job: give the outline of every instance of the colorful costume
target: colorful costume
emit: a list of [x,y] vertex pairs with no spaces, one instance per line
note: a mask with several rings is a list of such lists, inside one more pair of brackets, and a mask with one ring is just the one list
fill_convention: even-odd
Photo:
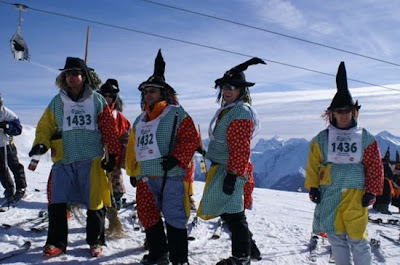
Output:
[[313,230],[314,235],[326,231],[336,264],[352,264],[352,259],[355,265],[363,265],[372,264],[370,247],[367,238],[366,229],[368,222],[368,206],[373,204],[376,196],[382,194],[383,182],[383,170],[379,148],[377,142],[372,134],[365,129],[358,126],[357,122],[358,112],[361,106],[354,102],[348,89],[346,72],[344,62],[340,63],[336,78],[337,92],[325,113],[325,117],[330,123],[327,129],[320,132],[311,142],[306,170],[305,188],[310,189],[309,196],[311,200],[317,204],[314,211]]
[[[101,161],[104,155],[103,144],[107,145],[110,153],[117,157],[121,154],[121,150],[114,118],[104,98],[85,83],[84,84],[78,99],[72,101],[68,87],[61,87],[59,94],[52,99],[37,125],[36,135],[30,155],[43,154],[51,147],[53,165],[49,182],[50,188],[49,195],[49,228],[46,246],[53,246],[61,250],[65,251],[67,244],[67,238],[68,232],[66,211],[67,203],[80,203],[86,206],[88,210],[87,227],[87,243],[92,246],[105,244],[104,232],[105,214],[105,206],[110,206],[110,186],[104,170],[101,166]],[[82,59],[68,57],[66,63],[65,70],[78,67],[88,77],[87,71],[94,69],[87,68]]]

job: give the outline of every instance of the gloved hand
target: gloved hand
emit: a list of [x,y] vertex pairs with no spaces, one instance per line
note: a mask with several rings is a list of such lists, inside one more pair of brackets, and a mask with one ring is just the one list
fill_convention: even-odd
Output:
[[107,163],[106,158],[103,158],[101,162],[101,167],[108,172],[112,172],[116,164],[116,155],[114,154],[109,154],[109,158]]
[[376,198],[374,194],[370,193],[366,193],[363,195],[362,202],[362,206],[364,207],[368,207],[370,205],[374,204],[376,200]]
[[4,121],[2,122],[0,122],[0,128],[4,130],[9,129],[7,128],[8,126],[7,127],[8,122]]
[[30,152],[29,153],[29,157],[32,157],[34,155],[42,155],[46,153],[48,149],[44,144],[38,144],[34,146],[33,146]]
[[237,175],[233,173],[228,171],[227,174],[224,179],[223,186],[223,192],[228,195],[234,194],[233,193],[236,181]]
[[320,192],[318,188],[311,188],[309,192],[309,197],[311,201],[317,204],[320,203],[321,199],[321,197]]
[[204,158],[206,154],[206,153],[205,149],[201,148],[203,147],[199,147],[195,150],[202,155]]
[[179,160],[178,160],[173,156],[164,156],[162,157],[163,161],[161,163],[162,167],[164,171],[168,171],[172,169],[174,167],[179,164]]
[[130,182],[133,187],[136,188],[137,184],[136,181],[136,177],[130,177]]

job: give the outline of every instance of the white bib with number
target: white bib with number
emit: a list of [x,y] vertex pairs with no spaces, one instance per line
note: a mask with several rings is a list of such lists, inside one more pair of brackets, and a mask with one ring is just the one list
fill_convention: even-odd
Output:
[[338,129],[331,125],[328,126],[329,131],[327,160],[329,162],[341,164],[354,163],[358,163],[361,161],[362,141],[362,128],[357,126],[349,130],[342,130]]
[[136,141],[135,147],[136,159],[138,161],[142,161],[154,159],[162,157],[157,142],[156,134],[158,126],[162,118],[172,109],[172,105],[168,105],[160,115],[155,119],[146,123],[144,120],[146,116],[146,111],[142,112],[138,122],[135,127]]
[[70,99],[61,93],[61,98],[64,104],[63,129],[63,131],[68,131],[78,129],[91,130],[95,130],[94,117],[94,107],[93,94],[82,102],[75,102]]

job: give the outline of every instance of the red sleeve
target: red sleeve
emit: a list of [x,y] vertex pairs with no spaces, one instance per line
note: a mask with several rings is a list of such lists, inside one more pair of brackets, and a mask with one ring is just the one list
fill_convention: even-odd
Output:
[[177,132],[177,143],[172,154],[176,158],[180,161],[179,166],[185,169],[187,168],[189,164],[193,157],[195,151],[199,145],[200,141],[199,135],[193,122],[192,118],[189,116],[182,120],[182,121],[179,125]]
[[383,191],[384,177],[383,165],[381,159],[381,157],[378,145],[375,140],[372,144],[367,147],[364,153],[363,161],[365,174],[365,181],[366,193],[372,193],[376,195],[381,195]]
[[98,118],[98,125],[102,135],[102,140],[104,145],[108,144],[107,145],[109,154],[114,154],[118,156],[120,156],[121,152],[121,145],[119,141],[119,137],[115,119],[113,118],[112,113],[107,104],[99,115]]
[[126,117],[120,112],[118,112],[117,117],[116,124],[118,131],[118,136],[120,137],[126,133],[130,128],[130,123]]
[[227,138],[229,154],[228,165],[228,171],[233,172],[242,177],[246,174],[249,160],[250,156],[251,140],[252,135],[253,123],[251,120],[234,120],[229,126],[227,130]]

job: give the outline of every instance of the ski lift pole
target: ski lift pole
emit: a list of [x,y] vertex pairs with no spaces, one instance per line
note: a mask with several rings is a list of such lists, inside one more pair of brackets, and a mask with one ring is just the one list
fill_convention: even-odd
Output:
[[[205,173],[207,177],[207,167],[205,161],[204,152],[202,152],[201,156],[200,165],[200,169],[201,173]],[[203,151],[204,149],[204,148],[202,140],[201,133],[200,124],[198,124],[198,128],[200,140],[200,147]]]
[[85,49],[85,55],[84,60],[87,65],[88,50],[89,40],[90,32],[90,28],[91,27],[87,26],[86,42]]

